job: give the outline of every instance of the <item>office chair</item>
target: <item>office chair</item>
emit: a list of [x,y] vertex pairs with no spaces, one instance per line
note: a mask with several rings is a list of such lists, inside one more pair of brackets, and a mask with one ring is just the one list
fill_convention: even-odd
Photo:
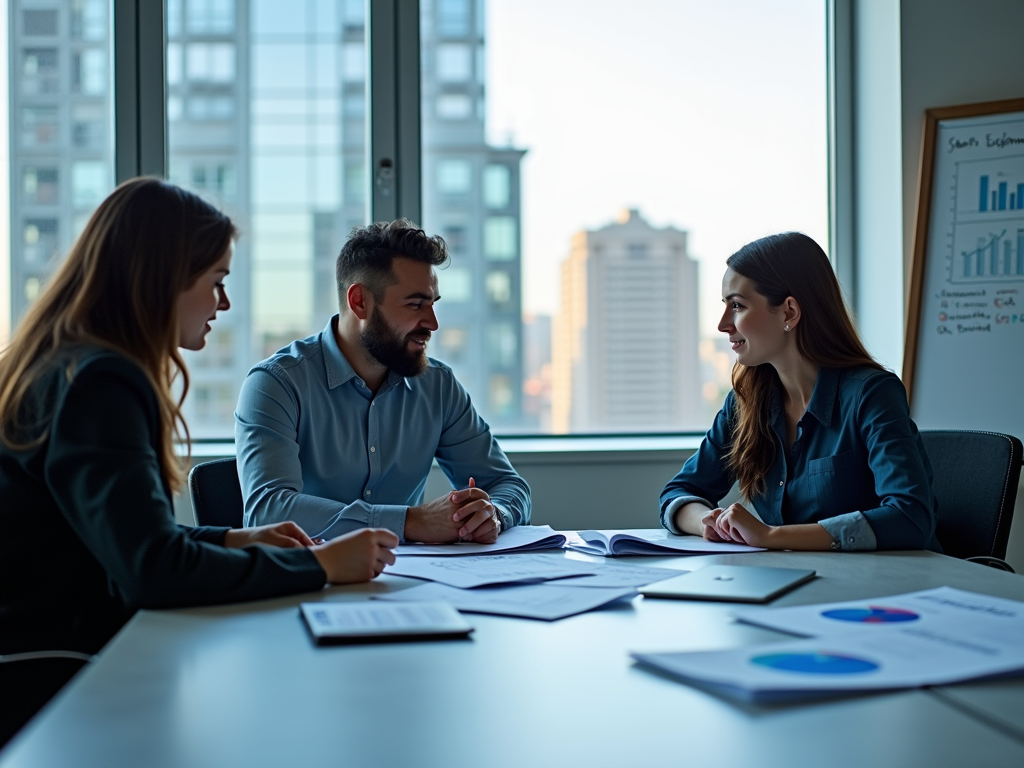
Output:
[[92,655],[71,651],[43,651],[6,654],[0,655],[0,689],[5,693],[0,698],[0,748],[5,744],[30,721],[32,717],[70,681],[82,667],[95,659]]
[[243,525],[243,501],[235,458],[228,458],[198,464],[192,468],[189,474],[189,488],[197,525],[202,526],[225,526],[240,529]]
[[934,470],[933,491],[938,501],[937,537],[946,554],[1014,572],[1012,568],[1004,561],[1021,470],[1023,447],[1019,438],[999,433],[974,431],[933,430],[919,432]]

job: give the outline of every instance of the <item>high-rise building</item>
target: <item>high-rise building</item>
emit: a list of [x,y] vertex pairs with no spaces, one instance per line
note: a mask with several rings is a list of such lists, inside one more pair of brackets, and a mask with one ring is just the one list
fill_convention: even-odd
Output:
[[113,170],[109,0],[72,0],[56,3],[51,0],[10,0],[8,22],[10,44],[8,48],[10,145],[10,310],[13,327],[81,230],[92,211],[113,188]]
[[[238,388],[251,365],[290,341],[319,331],[338,305],[333,264],[350,229],[368,222],[366,186],[366,3],[362,0],[293,3],[238,0],[166,0],[168,178],[204,196],[233,216],[241,232],[227,286],[233,309],[217,319],[203,352],[186,355],[192,381],[184,412],[194,438],[230,437]],[[449,241],[453,263],[441,273],[440,328],[430,353],[452,365],[486,418],[499,425],[518,425],[522,415],[523,335],[521,320],[520,149],[490,146],[485,139],[484,3],[477,0],[425,0],[421,3],[423,227]],[[12,316],[19,317],[94,208],[113,187],[110,51],[111,0],[10,0],[12,169]]]
[[696,428],[702,416],[698,347],[698,265],[687,253],[687,233],[672,227],[654,228],[634,208],[624,211],[616,222],[593,231],[581,231],[573,237],[570,256],[562,265],[562,298],[553,341],[552,425],[555,432],[654,431]]
[[452,263],[439,273],[441,301],[436,308],[440,326],[430,353],[449,364],[474,398],[478,408],[494,426],[521,426],[522,414],[523,351],[521,261],[520,164],[525,150],[488,145],[485,134],[484,3],[471,0],[422,0],[421,5],[421,70],[423,157],[423,225],[429,232],[441,234],[449,245]]

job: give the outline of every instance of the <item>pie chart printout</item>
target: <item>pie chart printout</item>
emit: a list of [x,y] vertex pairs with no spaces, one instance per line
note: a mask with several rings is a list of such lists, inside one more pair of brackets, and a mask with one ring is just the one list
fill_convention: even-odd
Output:
[[752,657],[750,663],[775,670],[794,673],[816,675],[848,675],[868,673],[879,669],[879,664],[857,657],[825,653],[778,653]]
[[875,624],[900,623],[915,621],[919,619],[919,615],[911,611],[907,610],[874,606],[870,606],[866,608],[838,609],[825,611],[821,614],[826,618],[840,621]]

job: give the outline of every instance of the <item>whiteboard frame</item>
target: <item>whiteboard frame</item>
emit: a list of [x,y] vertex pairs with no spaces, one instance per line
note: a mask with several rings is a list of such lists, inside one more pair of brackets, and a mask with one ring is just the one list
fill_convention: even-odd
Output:
[[911,407],[913,403],[913,388],[919,331],[923,284],[930,231],[930,214],[932,203],[937,128],[939,121],[944,121],[1024,111],[1024,98],[1012,99],[930,109],[926,110],[920,169],[919,186],[908,295],[906,304],[905,337],[902,378]]

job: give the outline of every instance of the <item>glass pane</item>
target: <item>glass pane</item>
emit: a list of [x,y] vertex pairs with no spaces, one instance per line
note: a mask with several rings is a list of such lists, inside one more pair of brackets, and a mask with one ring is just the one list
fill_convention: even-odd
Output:
[[367,223],[365,184],[365,67],[364,3],[345,0],[304,0],[296,4],[269,0],[174,0],[168,3],[168,136],[171,180],[207,197],[232,215],[242,232],[226,287],[234,307],[218,319],[204,351],[187,357],[193,381],[185,412],[193,438],[232,438],[233,414],[239,387],[251,365],[296,339],[318,333],[337,310],[334,261],[351,227]]
[[473,286],[452,303],[443,288],[432,354],[451,365],[485,417],[502,432],[626,432],[706,430],[729,388],[732,356],[723,334],[717,333],[723,260],[745,243],[771,232],[800,230],[827,244],[827,159],[825,5],[818,0],[721,0],[653,0],[597,4],[582,0],[420,0],[424,227],[449,241],[455,285]]
[[10,247],[0,253],[0,340],[4,340],[60,262],[95,207],[114,187],[113,152],[111,0],[80,0],[58,3],[35,0],[7,0],[2,36],[7,74],[2,80],[5,134],[0,141],[0,153],[9,181],[0,227]]

